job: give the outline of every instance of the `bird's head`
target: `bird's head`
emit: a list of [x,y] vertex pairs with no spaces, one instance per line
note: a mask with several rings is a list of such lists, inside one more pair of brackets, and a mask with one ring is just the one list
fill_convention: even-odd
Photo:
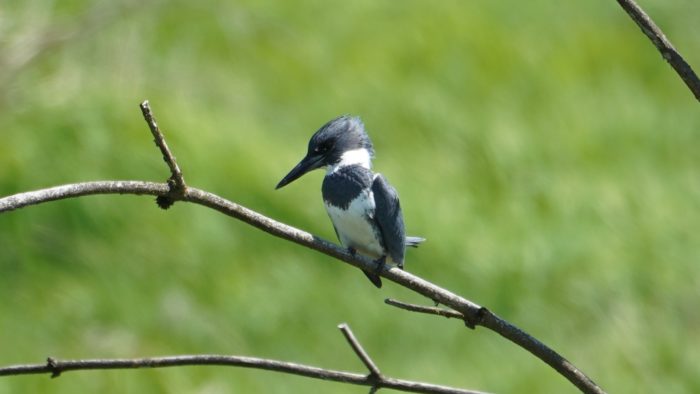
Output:
[[362,165],[369,168],[374,153],[372,144],[359,117],[344,115],[336,118],[323,125],[310,139],[306,156],[277,184],[276,190],[292,182],[308,172],[320,168],[325,167],[330,169],[338,166],[356,164]]

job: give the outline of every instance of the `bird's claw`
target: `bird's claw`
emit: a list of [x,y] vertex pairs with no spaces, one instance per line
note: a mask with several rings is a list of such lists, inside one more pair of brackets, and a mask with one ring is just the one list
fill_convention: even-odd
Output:
[[382,272],[384,271],[386,264],[386,255],[385,255],[375,260],[375,262],[377,265],[375,271],[376,274],[378,275]]

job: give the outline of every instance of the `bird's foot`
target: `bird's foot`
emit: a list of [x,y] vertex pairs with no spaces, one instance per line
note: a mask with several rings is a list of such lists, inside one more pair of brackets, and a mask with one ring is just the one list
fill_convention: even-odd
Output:
[[383,256],[375,260],[375,262],[377,265],[375,269],[375,274],[379,275],[385,269],[386,265],[386,255],[383,255]]
[[347,248],[348,252],[354,257],[356,255],[357,251],[354,247],[353,248],[352,246]]

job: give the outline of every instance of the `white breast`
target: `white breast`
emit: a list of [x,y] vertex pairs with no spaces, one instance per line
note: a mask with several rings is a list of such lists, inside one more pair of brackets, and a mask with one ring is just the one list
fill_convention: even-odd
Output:
[[372,192],[362,193],[362,194],[350,203],[348,210],[342,210],[334,206],[324,203],[327,211],[337,231],[340,242],[346,247],[353,247],[359,252],[373,258],[379,258],[384,254],[383,250],[376,237],[374,229],[368,220],[373,220],[375,204]]

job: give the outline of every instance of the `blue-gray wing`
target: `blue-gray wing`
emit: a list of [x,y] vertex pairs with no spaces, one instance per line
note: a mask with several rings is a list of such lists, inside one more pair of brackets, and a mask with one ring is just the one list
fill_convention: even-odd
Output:
[[380,173],[375,175],[372,185],[372,190],[375,202],[375,212],[374,217],[387,254],[401,269],[403,266],[406,240],[405,235],[404,223],[397,192],[386,180]]

